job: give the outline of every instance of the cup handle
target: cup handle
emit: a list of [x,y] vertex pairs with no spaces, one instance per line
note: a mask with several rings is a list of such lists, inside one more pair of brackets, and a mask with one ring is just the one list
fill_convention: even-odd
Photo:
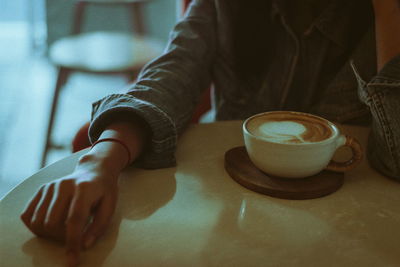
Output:
[[348,171],[352,169],[361,162],[363,155],[362,148],[358,141],[354,138],[346,135],[343,135],[339,138],[343,141],[339,143],[339,147],[342,146],[347,146],[351,148],[352,152],[352,158],[347,161],[343,162],[339,162],[332,160],[330,162],[326,168],[328,170],[336,172],[343,172]]

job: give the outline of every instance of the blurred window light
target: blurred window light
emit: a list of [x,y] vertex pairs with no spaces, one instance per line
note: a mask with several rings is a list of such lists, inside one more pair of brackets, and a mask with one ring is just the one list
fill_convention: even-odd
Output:
[[34,54],[41,54],[45,51],[46,37],[45,3],[45,2],[45,0],[0,0],[0,38],[3,50],[0,56],[3,61],[11,58],[16,59]]

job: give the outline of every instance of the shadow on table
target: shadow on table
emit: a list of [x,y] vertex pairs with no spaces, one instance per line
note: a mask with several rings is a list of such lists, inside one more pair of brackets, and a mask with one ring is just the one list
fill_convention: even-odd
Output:
[[176,182],[175,178],[176,168],[171,168],[167,169],[161,169],[148,171],[140,170],[127,171],[125,177],[121,177],[119,205],[117,212],[120,212],[122,217],[129,220],[141,220],[146,218],[165,205],[172,199],[176,192]]
[[60,266],[65,265],[65,258],[64,247],[61,242],[54,241],[36,237],[33,237],[24,243],[22,249],[26,255],[31,256],[32,260],[32,266]]
[[[142,220],[148,217],[171,200],[176,192],[175,168],[151,171],[137,170],[132,169],[123,174],[120,180],[120,190],[118,206],[111,224],[104,236],[100,238],[93,248],[81,254],[81,264],[87,264],[91,266],[102,266],[115,247],[118,239],[120,226],[123,219],[133,220]],[[65,266],[66,260],[63,243],[34,237],[23,244],[23,251],[32,257],[32,266]]]

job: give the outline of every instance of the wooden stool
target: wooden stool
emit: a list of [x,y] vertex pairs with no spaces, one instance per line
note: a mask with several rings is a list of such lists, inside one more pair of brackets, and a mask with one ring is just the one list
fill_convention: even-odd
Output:
[[[110,74],[115,73],[125,73],[129,76],[130,80],[134,80],[141,69],[145,64],[162,53],[164,45],[160,42],[147,37],[142,14],[142,6],[150,0],[78,0],[75,4],[74,18],[72,31],[72,35],[61,39],[55,42],[49,49],[49,55],[50,59],[58,68],[58,74],[53,96],[47,130],[46,138],[42,156],[41,166],[45,167],[48,152],[51,147],[57,147],[52,144],[51,139],[57,107],[59,101],[60,91],[63,86],[67,81],[70,73],[75,71]],[[89,5],[101,5],[105,7],[119,5],[125,5],[132,10],[132,15],[133,34],[107,31],[101,31],[85,33],[81,33],[81,29],[85,11]]]

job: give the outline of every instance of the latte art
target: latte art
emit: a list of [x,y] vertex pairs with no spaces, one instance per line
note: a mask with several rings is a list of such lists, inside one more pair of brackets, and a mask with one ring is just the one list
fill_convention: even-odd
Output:
[[291,114],[292,115],[279,116],[279,114],[274,114],[274,116],[262,117],[255,118],[248,123],[248,129],[252,134],[263,138],[271,142],[280,143],[295,144],[320,142],[332,136],[333,131],[329,124],[323,121],[313,117],[295,115]]
[[260,125],[259,129],[260,135],[272,141],[281,142],[299,142],[304,143],[305,141],[301,135],[307,130],[303,125],[295,122],[289,121],[284,121],[280,122],[267,122],[261,125]]

